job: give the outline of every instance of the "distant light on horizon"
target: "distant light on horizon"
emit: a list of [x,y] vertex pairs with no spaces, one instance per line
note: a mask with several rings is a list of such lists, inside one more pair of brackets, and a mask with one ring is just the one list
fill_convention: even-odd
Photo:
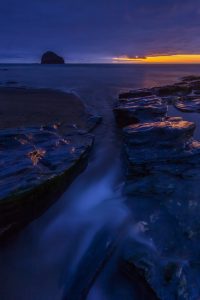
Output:
[[173,55],[166,55],[152,56],[142,57],[138,56],[132,57],[125,56],[117,57],[113,57],[113,62],[124,63],[134,63],[161,64],[186,64],[200,63],[200,54],[177,54]]

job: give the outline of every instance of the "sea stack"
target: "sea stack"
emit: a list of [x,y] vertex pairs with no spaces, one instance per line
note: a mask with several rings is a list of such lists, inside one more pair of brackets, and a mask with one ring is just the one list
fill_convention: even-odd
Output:
[[41,64],[65,64],[64,58],[51,51],[48,51],[46,52],[42,55],[41,61]]

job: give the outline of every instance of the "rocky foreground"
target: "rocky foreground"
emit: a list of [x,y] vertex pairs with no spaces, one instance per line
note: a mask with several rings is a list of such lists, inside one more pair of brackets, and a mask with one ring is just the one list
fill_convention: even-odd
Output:
[[[0,132],[0,242],[6,239],[43,213],[53,202],[57,200],[71,182],[87,165],[88,157],[94,141],[94,136],[90,133],[101,120],[100,116],[92,116],[87,113],[81,101],[71,94],[67,94],[60,92],[47,90],[21,89],[16,88],[12,89],[2,88],[0,92],[1,113]],[[54,118],[62,122],[56,122],[51,125],[38,125],[41,124],[47,124]],[[14,124],[21,127],[12,127]]]
[[119,99],[114,111],[118,125],[122,128],[122,132],[124,139],[124,150],[127,161],[127,173],[124,191],[127,203],[133,213],[138,226],[139,236],[135,236],[131,231],[125,243],[120,266],[123,273],[130,278],[135,278],[134,274],[139,274],[141,280],[145,280],[158,299],[167,300],[180,299],[195,300],[199,299],[200,291],[200,208],[200,191],[199,187],[200,181],[200,142],[193,139],[193,135],[196,125],[179,117],[171,117],[167,115],[168,106],[172,105],[178,110],[185,112],[200,112],[200,77],[189,76],[184,78],[179,84],[149,89],[136,90],[125,93],[119,95]]
[[48,127],[36,127],[20,129],[10,129],[0,131],[0,166],[1,164],[0,178],[0,239],[19,229],[37,217],[54,201],[58,198],[67,186],[73,179],[77,175],[84,169],[94,138],[90,135],[81,135],[74,133],[71,135],[60,135],[54,127]]

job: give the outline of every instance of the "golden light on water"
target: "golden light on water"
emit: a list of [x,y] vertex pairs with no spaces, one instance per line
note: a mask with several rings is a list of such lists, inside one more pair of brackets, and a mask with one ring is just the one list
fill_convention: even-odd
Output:
[[186,55],[178,54],[176,55],[170,55],[156,56],[138,57],[140,56],[130,57],[126,56],[116,57],[113,58],[113,62],[124,63],[141,63],[154,64],[158,63],[163,64],[187,64],[200,63],[200,54],[192,55],[188,54]]

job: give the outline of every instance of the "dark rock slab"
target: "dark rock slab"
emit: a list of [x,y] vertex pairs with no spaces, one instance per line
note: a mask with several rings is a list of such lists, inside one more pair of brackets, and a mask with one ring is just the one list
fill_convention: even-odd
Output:
[[192,138],[195,127],[195,124],[192,122],[185,121],[178,117],[179,118],[167,118],[166,120],[155,122],[142,123],[128,126],[123,129],[127,153],[130,161],[132,161],[136,163],[145,162],[145,161],[149,162],[151,161],[174,157],[177,155],[186,155],[186,151],[187,147],[191,146],[190,139]]
[[128,168],[127,181],[125,185],[125,192],[129,194],[146,195],[168,195],[173,194],[177,186],[174,183],[174,177],[184,178],[187,172],[183,173],[189,167],[194,167],[194,161],[199,164],[200,158],[200,143],[192,138],[195,127],[194,123],[182,120],[181,118],[170,118],[161,122],[144,123],[124,128],[125,146],[125,150],[129,165]]
[[190,82],[198,80],[200,80],[200,76],[191,75],[187,76],[186,76],[182,78],[183,83],[185,81],[186,82]]
[[96,115],[92,115],[94,116],[90,116],[87,120],[87,125],[86,123],[87,131],[89,132],[95,129],[102,121],[102,116]]
[[200,90],[195,90],[192,92],[196,95],[200,95]]
[[173,95],[169,95],[167,96],[163,96],[161,97],[164,102],[168,105],[173,105],[176,101],[180,100],[183,96]]
[[143,97],[152,96],[152,91],[149,89],[136,89],[138,90],[134,90],[127,92],[119,94],[119,99],[127,99]]
[[196,81],[190,83],[190,87],[194,90],[200,90],[200,80]]
[[[200,206],[199,202],[200,196],[199,186],[200,182],[200,142],[193,139],[195,123],[186,121],[179,117],[164,117],[157,118],[149,115],[149,119],[142,117],[149,112],[147,108],[153,97],[147,97],[145,106],[140,98],[121,98],[118,102],[117,109],[121,108],[126,110],[125,117],[133,112],[133,107],[137,104],[137,110],[144,109],[140,118],[136,118],[135,110],[131,116],[129,125],[123,128],[124,146],[127,165],[127,173],[123,191],[126,198],[126,202],[134,216],[136,224],[134,229],[130,231],[130,236],[124,244],[124,251],[121,257],[120,267],[123,274],[134,280],[136,273],[148,285],[151,292],[155,294],[155,298],[165,300],[197,300],[200,294],[200,246],[199,242],[200,234]],[[190,92],[198,91],[198,80],[192,79],[176,85],[151,89],[153,93],[160,96],[161,105],[173,105],[178,109],[185,112],[199,112],[200,102],[198,96],[192,96]],[[126,122],[122,119],[122,127]]]
[[145,247],[140,243],[133,240],[130,240],[124,248],[124,257],[122,266],[123,272],[132,273],[138,272],[140,274],[141,278],[145,278],[149,285],[155,292],[158,299],[167,300],[182,300],[186,299],[189,300],[193,300],[198,299],[199,291],[197,274],[195,271],[191,272],[192,265],[188,262],[187,258],[179,258],[175,256],[173,257],[169,257],[165,256],[157,250],[150,247]]
[[163,300],[188,299],[197,299],[200,292],[200,269],[198,265],[200,246],[198,242],[200,231],[200,223],[199,219],[200,207],[198,200],[200,196],[199,186],[200,180],[200,142],[193,140],[193,135],[195,124],[178,118],[168,118],[160,122],[143,123],[129,126],[123,129],[125,140],[125,147],[128,160],[128,174],[124,189],[128,205],[134,213],[139,225],[139,234],[125,243],[122,268],[124,272],[138,272],[146,281],[155,292],[158,298]]
[[176,95],[186,95],[192,92],[192,87],[190,85],[186,84],[185,85],[181,84],[173,84],[175,85],[170,85],[159,87],[157,87],[152,89],[156,95],[161,96],[166,96],[171,95],[169,96]]
[[51,51],[49,51],[45,52],[42,56],[41,60],[41,64],[63,64],[65,63],[64,58],[63,58],[55,53]]
[[155,119],[157,118],[158,119],[164,117],[167,111],[167,106],[165,102],[163,102],[161,98],[154,96],[149,96],[151,97],[146,97],[136,98],[128,101],[122,102],[120,101],[118,105],[114,108],[114,112],[118,125],[121,127],[128,126],[126,125],[137,123],[144,121]]
[[200,153],[198,155],[171,161],[167,161],[146,165],[146,172],[134,177],[134,172],[132,179],[129,179],[129,196],[127,199],[127,203],[135,215],[139,225],[140,234],[131,237],[124,246],[125,251],[123,257],[124,264],[123,268],[131,273],[137,270],[155,291],[159,299],[197,299],[200,292],[200,267],[199,263],[200,255],[200,246],[199,242],[200,234],[200,223],[199,219],[200,209],[199,199],[200,195],[199,187],[200,179]]
[[51,203],[57,199],[73,179],[86,165],[88,155],[93,143],[93,136],[87,134],[81,135],[76,132],[69,135],[61,135],[59,132],[59,126],[56,124],[52,126],[36,127],[2,130],[0,132],[0,225],[0,238],[6,237],[11,233],[16,231],[32,220],[40,215]]
[[190,96],[186,96],[188,97],[183,97],[178,100],[177,100],[174,102],[174,106],[179,110],[185,112],[200,112],[200,97]]

